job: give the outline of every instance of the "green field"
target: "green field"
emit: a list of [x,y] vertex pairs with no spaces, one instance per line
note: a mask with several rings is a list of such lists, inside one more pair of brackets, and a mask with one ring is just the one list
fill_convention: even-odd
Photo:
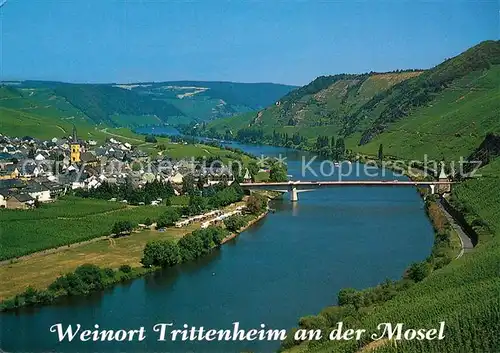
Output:
[[46,205],[39,209],[31,210],[0,210],[1,234],[0,260],[22,256],[34,252],[88,240],[110,234],[114,223],[121,220],[128,220],[134,223],[142,223],[147,218],[154,220],[163,213],[166,207],[156,206],[140,206],[134,207],[107,201],[67,197],[62,200]]

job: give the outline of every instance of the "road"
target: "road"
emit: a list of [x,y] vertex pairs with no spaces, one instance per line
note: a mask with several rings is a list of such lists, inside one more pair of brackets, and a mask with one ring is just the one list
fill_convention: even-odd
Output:
[[445,215],[447,219],[459,236],[460,238],[462,248],[461,251],[457,257],[457,259],[461,257],[464,253],[473,250],[474,246],[470,238],[449,212],[445,208],[442,204],[441,200],[437,200],[437,204]]

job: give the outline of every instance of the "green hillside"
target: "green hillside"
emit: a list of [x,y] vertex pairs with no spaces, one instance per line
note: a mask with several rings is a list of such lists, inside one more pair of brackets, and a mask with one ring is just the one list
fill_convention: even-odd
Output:
[[[444,95],[451,90],[481,90],[485,88],[498,88],[498,75],[494,74],[489,76],[489,82],[478,82],[483,75],[488,75],[489,70],[494,70],[494,66],[500,64],[500,41],[485,41],[457,56],[448,60],[413,79],[405,81],[373,99],[369,102],[358,112],[349,118],[349,123],[344,127],[346,135],[360,129],[360,122],[367,119],[373,120],[368,128],[364,130],[359,144],[366,144],[378,134],[388,129],[391,123],[412,115],[421,107],[433,106],[434,101],[442,99]],[[462,99],[467,100],[467,95]]]
[[281,97],[297,87],[293,86],[269,83],[244,83],[201,81],[170,81],[166,82],[150,82],[116,86],[171,104],[177,108],[188,118],[177,123],[186,123],[190,121],[208,121],[261,109],[273,103]]
[[[281,98],[279,102],[257,113],[242,115],[210,123],[202,133],[252,141],[252,136],[257,136],[263,142],[276,143],[272,132],[288,135],[278,141],[288,146],[315,150],[316,138],[320,136],[342,138],[351,151],[376,156],[381,143],[385,154],[407,159],[422,158],[425,153],[432,158],[451,158],[466,157],[478,146],[488,133],[500,133],[500,41],[485,41],[429,70],[423,71],[408,71],[379,74],[347,75],[323,76]],[[295,144],[291,137],[294,133],[301,135],[300,146]],[[304,137],[308,143],[304,144]]]
[[[0,97],[9,98],[8,102],[0,102],[2,107],[30,109],[37,114],[45,115],[45,109],[50,107],[69,112],[69,116],[85,117],[91,124],[119,127],[135,127],[166,124],[173,125],[212,120],[260,109],[273,103],[282,96],[297,87],[285,85],[268,83],[249,83],[182,81],[121,84],[74,84],[46,81],[22,81],[20,82],[10,82],[0,85]],[[48,111],[48,116],[54,113]]]
[[336,134],[341,130],[343,118],[347,115],[351,114],[374,96],[400,82],[419,75],[421,71],[409,71],[389,73],[374,73],[359,75],[350,75],[346,74],[330,76],[323,76],[319,77],[307,85],[292,91],[283,97],[275,104],[257,113],[254,113],[252,118],[247,114],[222,121],[215,121],[209,124],[209,129],[213,127],[220,132],[227,129],[234,130],[251,127],[270,131],[274,130],[291,134],[300,130],[305,136],[312,137],[317,136],[320,131],[327,131],[331,134]]
[[[495,65],[487,69],[470,73],[461,78],[454,81],[427,105],[416,108],[407,116],[390,125],[384,132],[372,138],[368,143],[354,148],[363,153],[375,155],[380,144],[384,144],[384,153],[409,159],[414,158],[422,158],[425,153],[435,158],[450,157],[455,160],[462,156],[467,157],[481,142],[488,132],[500,132],[500,65]],[[356,145],[359,140],[359,134],[351,136],[352,145]]]

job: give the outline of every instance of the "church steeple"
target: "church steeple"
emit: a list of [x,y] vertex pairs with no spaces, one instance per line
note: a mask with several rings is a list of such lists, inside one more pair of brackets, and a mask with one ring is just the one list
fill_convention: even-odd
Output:
[[78,141],[76,126],[74,124],[73,127],[72,136],[72,140],[70,143],[70,152],[71,162],[74,163],[78,163],[80,162],[80,158],[81,148],[80,144]]
[[78,142],[77,137],[77,132],[76,127],[77,126],[73,125],[72,136],[72,141],[73,143],[77,143]]

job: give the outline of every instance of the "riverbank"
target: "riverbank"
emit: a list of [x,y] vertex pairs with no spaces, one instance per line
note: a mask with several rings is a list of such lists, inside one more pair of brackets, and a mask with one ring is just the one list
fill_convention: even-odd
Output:
[[230,235],[226,237],[222,240],[221,244],[223,244],[235,238],[240,234],[249,228],[262,219],[268,215],[269,211],[270,210],[266,210],[266,211],[260,214],[260,215],[253,219],[248,222],[246,226],[244,226],[241,228],[236,232],[231,233]]
[[[5,285],[0,290],[0,297],[3,301],[0,307],[0,311],[13,309],[27,305],[42,304],[49,303],[61,296],[56,292],[48,296],[46,288],[53,284],[55,279],[65,273],[70,273],[89,263],[107,275],[105,285],[100,286],[95,289],[100,290],[131,279],[139,277],[159,269],[159,267],[144,268],[141,263],[144,246],[151,241],[162,240],[168,240],[176,242],[200,228],[200,223],[195,223],[182,229],[174,228],[169,228],[162,232],[151,230],[116,239],[100,249],[98,257],[92,257],[91,252],[84,253],[97,245],[102,245],[94,242],[77,247],[69,248],[63,252],[55,252],[47,254],[39,254],[1,268],[0,271]],[[232,239],[266,216],[268,210],[251,219],[244,227],[221,240],[221,245]],[[117,249],[121,249],[120,263],[111,261],[110,251],[116,255]],[[38,302],[24,299],[27,294],[31,296],[43,295],[43,299]],[[241,202],[230,206],[231,209],[241,204]],[[128,268],[126,272],[121,271],[122,268]],[[126,247],[127,243],[133,247]],[[125,249],[130,251],[124,254]],[[66,268],[64,272],[60,267]]]

